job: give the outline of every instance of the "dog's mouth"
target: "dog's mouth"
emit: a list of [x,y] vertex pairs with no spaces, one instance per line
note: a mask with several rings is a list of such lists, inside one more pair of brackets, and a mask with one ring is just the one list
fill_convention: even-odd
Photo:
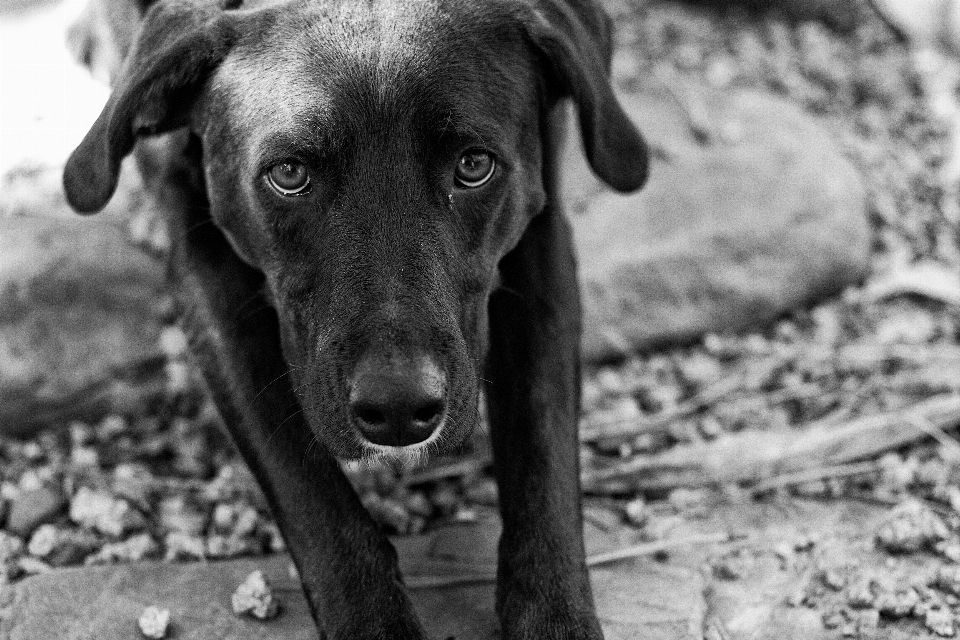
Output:
[[359,462],[364,464],[389,466],[399,473],[424,466],[428,460],[439,455],[445,449],[443,441],[445,440],[444,432],[442,426],[435,431],[425,440],[415,444],[400,446],[381,445],[365,441],[361,442],[362,452]]
[[[385,444],[373,442],[364,437],[361,431],[352,424],[350,429],[354,445],[339,456],[342,461],[362,465],[385,465],[391,467],[397,472],[409,471],[423,466],[432,458],[455,453],[472,432],[479,419],[479,397],[475,397],[469,404],[473,406],[472,410],[467,406],[461,406],[459,411],[444,410],[436,426],[427,438],[417,442],[408,444]],[[452,417],[454,412],[464,414],[459,420]]]

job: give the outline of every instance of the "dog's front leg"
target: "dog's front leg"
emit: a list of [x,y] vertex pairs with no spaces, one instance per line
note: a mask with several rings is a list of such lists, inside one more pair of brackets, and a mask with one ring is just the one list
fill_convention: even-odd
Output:
[[175,250],[173,269],[177,289],[184,295],[184,319],[195,355],[199,357],[220,410],[243,457],[259,481],[298,568],[311,611],[318,627],[328,640],[422,640],[426,636],[400,581],[395,550],[366,512],[334,459],[316,446],[311,449],[312,436],[292,389],[288,366],[281,355],[276,314],[261,295],[262,276],[242,263],[233,253],[222,234],[213,225],[194,222],[172,231],[181,234]]
[[548,210],[533,220],[517,247],[500,264],[502,287],[493,294],[490,304],[491,339],[487,365],[491,428],[504,529],[499,550],[497,605],[504,637],[509,640],[555,638],[596,640],[602,638],[594,607],[584,554],[579,476],[578,444],[580,305],[570,226],[559,212]]

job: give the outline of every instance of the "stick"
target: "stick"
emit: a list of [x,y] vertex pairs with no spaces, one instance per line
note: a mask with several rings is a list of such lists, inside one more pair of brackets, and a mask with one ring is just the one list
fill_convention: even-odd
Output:
[[[712,533],[644,543],[608,552],[592,555],[587,558],[587,567],[603,566],[638,557],[653,555],[673,548],[696,545],[720,544],[748,538],[745,534],[722,533]],[[407,587],[414,589],[440,588],[478,584],[487,584],[496,582],[496,571],[493,567],[459,575],[432,576],[428,575],[406,577],[405,582]]]
[[884,414],[862,417],[840,425],[815,423],[801,430],[785,432],[742,432],[721,437],[706,443],[683,445],[653,456],[642,456],[604,468],[586,469],[581,476],[586,492],[599,493],[642,491],[667,491],[680,487],[695,487],[761,481],[769,478],[868,459],[927,437],[931,428],[917,429],[918,424],[929,425],[940,431],[960,425],[960,394],[941,394],[904,409]]
[[879,465],[873,461],[867,461],[833,466],[816,468],[778,476],[760,481],[750,489],[754,495],[768,491],[792,485],[797,485],[818,480],[862,475],[879,471]]

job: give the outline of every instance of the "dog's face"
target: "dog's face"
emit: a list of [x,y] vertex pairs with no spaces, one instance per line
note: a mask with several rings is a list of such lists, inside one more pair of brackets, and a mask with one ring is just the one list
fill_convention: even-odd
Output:
[[303,404],[327,447],[348,458],[375,453],[405,456],[459,442],[477,420],[477,371],[481,357],[487,297],[495,283],[497,262],[517,242],[529,219],[543,209],[539,103],[542,84],[517,25],[480,22],[476,9],[395,1],[381,4],[353,3],[314,6],[280,15],[267,29],[240,40],[211,77],[199,118],[212,216],[231,238],[239,254],[264,272],[285,330],[284,342]]
[[67,169],[66,184],[72,202],[80,209],[98,209],[112,192],[116,167],[140,130],[160,131],[187,124],[200,139],[210,214],[243,260],[264,273],[270,297],[279,315],[285,356],[310,425],[329,452],[345,458],[382,457],[403,461],[456,447],[475,425],[489,295],[497,285],[497,266],[548,202],[544,182],[544,145],[548,112],[562,95],[572,94],[579,105],[589,159],[602,178],[621,189],[637,188],[645,177],[646,157],[642,142],[613,99],[605,74],[609,35],[600,14],[549,2],[535,8],[508,2],[475,3],[470,0],[299,2],[260,7],[255,2],[234,10],[167,3],[149,13],[127,71],[137,79],[120,88]]

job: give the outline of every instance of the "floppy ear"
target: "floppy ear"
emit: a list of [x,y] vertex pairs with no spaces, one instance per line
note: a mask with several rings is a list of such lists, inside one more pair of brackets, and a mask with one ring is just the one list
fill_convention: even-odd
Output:
[[648,150],[643,138],[617,101],[609,79],[609,70],[612,53],[611,26],[609,19],[600,7],[590,1],[533,0],[531,14],[523,21],[527,34],[550,63],[556,79],[565,93],[572,96],[577,106],[587,159],[596,174],[613,188],[623,192],[639,189],[645,183],[648,173]]
[[146,13],[136,40],[125,62],[111,97],[89,132],[67,161],[63,181],[68,202],[77,212],[88,213],[98,211],[106,205],[116,188],[122,159],[132,151],[137,135],[161,133],[186,125],[189,108],[199,86],[212,69],[223,60],[234,40],[233,20],[218,6],[178,0],[156,4]]

